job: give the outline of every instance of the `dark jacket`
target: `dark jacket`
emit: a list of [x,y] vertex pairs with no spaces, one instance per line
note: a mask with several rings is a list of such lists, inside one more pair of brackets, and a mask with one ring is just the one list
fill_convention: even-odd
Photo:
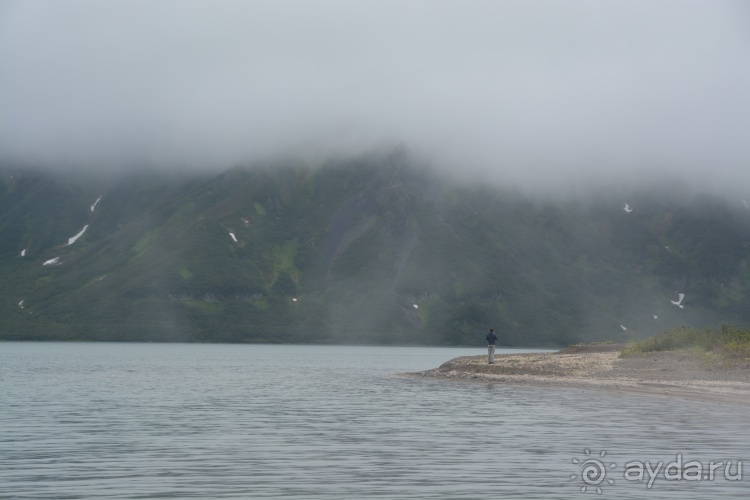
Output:
[[495,345],[497,338],[497,337],[494,332],[490,332],[486,337],[486,339],[488,343],[488,345]]

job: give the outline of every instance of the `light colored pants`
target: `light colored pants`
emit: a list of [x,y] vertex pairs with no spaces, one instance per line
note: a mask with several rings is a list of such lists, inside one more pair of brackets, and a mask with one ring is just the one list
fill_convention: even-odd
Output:
[[495,345],[488,345],[488,363],[494,363]]

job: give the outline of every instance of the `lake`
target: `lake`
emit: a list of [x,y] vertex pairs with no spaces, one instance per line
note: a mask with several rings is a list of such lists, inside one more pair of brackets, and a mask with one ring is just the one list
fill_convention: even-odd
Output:
[[[346,346],[1,342],[0,353],[0,498],[132,498],[467,499],[506,498],[541,499],[598,497],[596,489],[616,498],[748,498],[750,470],[737,469],[737,460],[750,460],[750,421],[747,407],[599,391],[401,377],[395,374],[433,368],[456,356],[484,354],[483,348],[354,347]],[[647,460],[652,468],[673,464],[671,477],[661,468],[648,488],[648,474],[640,479],[631,473]]]

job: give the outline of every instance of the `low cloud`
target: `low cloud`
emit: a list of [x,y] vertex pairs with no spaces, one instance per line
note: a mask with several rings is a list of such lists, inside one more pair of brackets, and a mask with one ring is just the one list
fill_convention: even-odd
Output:
[[526,185],[551,184],[573,177],[614,177],[658,170],[719,186],[750,185],[750,30],[750,8],[742,1],[499,1],[358,1],[140,1],[105,2],[72,0],[65,2],[0,2],[0,153],[5,159],[52,164],[83,164],[100,169],[120,169],[136,164],[222,168],[281,154],[317,155],[332,152],[355,152],[383,144],[403,143],[444,167]]

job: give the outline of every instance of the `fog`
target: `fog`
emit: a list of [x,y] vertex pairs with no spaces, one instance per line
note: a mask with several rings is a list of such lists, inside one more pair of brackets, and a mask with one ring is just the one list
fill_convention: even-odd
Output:
[[533,186],[592,176],[607,179],[667,172],[695,182],[724,187],[750,185],[750,5],[743,1],[637,0],[611,1],[341,0],[195,1],[132,0],[112,2],[70,0],[65,2],[1,1],[0,6],[0,156],[4,160],[56,166],[83,165],[100,170],[129,168],[137,164],[158,167],[182,166],[220,169],[286,154],[312,159],[401,143],[446,170]]

